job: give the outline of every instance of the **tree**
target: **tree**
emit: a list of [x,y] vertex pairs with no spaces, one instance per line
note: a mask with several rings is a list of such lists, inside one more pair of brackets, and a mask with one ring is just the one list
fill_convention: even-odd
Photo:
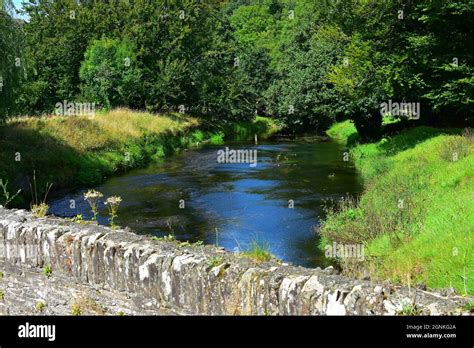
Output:
[[266,91],[266,99],[269,112],[281,119],[293,131],[305,130],[324,131],[332,124],[337,116],[344,113],[346,106],[343,99],[337,94],[328,78],[331,66],[342,59],[343,48],[347,41],[346,37],[337,27],[329,26],[323,26],[310,38],[307,50],[302,50],[296,45],[288,50],[288,57],[281,77]]
[[473,122],[473,57],[474,45],[472,39],[473,29],[470,23],[474,9],[470,0],[424,0],[418,1],[408,0],[370,0],[356,7],[357,23],[356,30],[361,39],[371,43],[372,49],[378,54],[379,66],[378,70],[385,74],[385,90],[390,98],[400,101],[419,102],[421,106],[421,121],[436,125],[463,125]]
[[81,65],[80,74],[84,98],[107,108],[121,106],[138,107],[143,89],[141,82],[142,77],[141,70],[138,66],[136,50],[130,42],[104,38],[102,39],[93,41],[91,45],[87,50],[85,54],[85,58]]
[[232,34],[235,39],[235,43],[239,61],[239,66],[241,73],[245,75],[250,88],[253,95],[252,100],[258,113],[261,114],[266,114],[266,108],[264,100],[264,93],[272,83],[275,76],[272,66],[272,44],[274,44],[274,33],[276,20],[273,15],[279,12],[280,8],[275,0],[267,4],[240,6],[233,12],[230,18],[230,23],[232,27]]
[[420,62],[413,65],[417,78],[411,80],[422,92],[421,97],[426,100],[435,115],[434,120],[441,121],[442,124],[461,125],[469,124],[474,126],[474,50],[472,18],[474,18],[474,7],[472,1],[468,0],[432,1],[425,0],[417,3],[415,7],[416,18],[419,24],[416,29],[410,32],[408,38],[410,52],[413,52],[413,62]]
[[21,22],[12,18],[13,6],[12,1],[2,1],[0,9],[0,122],[10,115],[14,115],[16,110],[16,102],[20,87],[22,81],[26,72],[23,54],[23,35]]
[[[293,130],[304,129],[323,130],[336,118],[352,118],[364,138],[378,137],[381,125],[380,102],[390,98],[400,102],[421,102],[421,120],[432,124],[463,125],[474,121],[473,32],[471,21],[474,9],[471,0],[244,0],[171,1],[163,0],[106,1],[32,0],[24,4],[29,19],[25,24],[11,17],[11,0],[3,1],[0,20],[0,72],[4,84],[0,110],[2,114],[50,112],[58,101],[88,98],[110,107],[120,105],[157,111],[183,110],[203,117],[238,120],[250,118],[255,111],[280,118]],[[121,70],[122,49],[130,57],[131,69]],[[16,68],[14,58],[20,57],[22,67]],[[83,62],[87,50],[88,62]]]
[[375,51],[369,41],[364,41],[361,36],[356,34],[351,38],[351,42],[344,53],[344,57],[339,64],[335,65],[329,75],[329,79],[334,85],[336,90],[346,102],[348,106],[349,117],[353,119],[358,132],[362,139],[375,139],[381,135],[382,115],[380,109],[380,104],[386,99],[388,86],[384,67],[382,64],[381,54]]

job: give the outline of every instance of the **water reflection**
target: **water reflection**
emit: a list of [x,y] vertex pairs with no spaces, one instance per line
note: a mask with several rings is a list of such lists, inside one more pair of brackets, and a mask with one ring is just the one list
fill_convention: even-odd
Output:
[[[207,243],[216,243],[216,230],[219,244],[230,250],[237,248],[244,249],[254,241],[267,245],[272,253],[283,260],[306,266],[323,266],[328,263],[317,247],[318,238],[313,230],[323,215],[324,200],[360,192],[361,186],[355,170],[350,164],[342,160],[343,148],[338,144],[330,141],[307,144],[297,143],[267,143],[256,146],[242,143],[226,145],[234,149],[256,149],[258,156],[257,167],[246,163],[217,163],[217,151],[225,147],[208,147],[198,150],[187,151],[167,159],[162,163],[154,163],[146,168],[131,171],[123,176],[112,178],[96,188],[107,196],[117,194],[123,198],[117,223],[128,226],[138,233],[161,236],[173,233],[178,239],[194,241],[203,240]],[[92,215],[87,204],[82,197],[83,190],[51,202],[50,213],[61,216],[73,216],[80,214],[89,219]],[[107,224],[107,210],[101,205],[99,223]],[[70,199],[76,202],[75,209],[70,208]],[[184,200],[185,209],[180,209],[180,200]],[[288,208],[294,201],[294,209]]]

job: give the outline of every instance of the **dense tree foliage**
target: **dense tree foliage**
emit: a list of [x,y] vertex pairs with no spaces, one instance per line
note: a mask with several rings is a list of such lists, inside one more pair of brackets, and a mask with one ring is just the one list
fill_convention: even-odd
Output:
[[283,120],[290,130],[323,131],[335,120],[351,118],[363,137],[371,138],[379,136],[382,120],[381,103],[389,101],[421,103],[420,121],[439,125],[459,125],[473,122],[474,91],[472,22],[474,7],[471,0],[208,0],[105,0],[30,0],[23,5],[26,20],[14,19],[11,1],[3,1],[0,13],[0,76],[3,82],[0,109],[1,116],[51,112],[58,101],[90,101],[107,108],[119,106],[162,112],[177,110],[222,121],[248,119],[257,112]]
[[280,76],[266,92],[268,111],[283,120],[293,130],[310,129],[316,129],[323,130],[329,127],[337,117],[345,111],[346,105],[327,78],[329,70],[341,57],[346,39],[345,35],[336,27],[321,27],[308,41],[308,46],[304,51],[293,45],[288,51],[288,55],[284,62],[284,69],[280,72]]
[[83,83],[82,87],[85,100],[89,100],[103,106],[107,107],[124,105],[125,106],[132,106],[139,105],[139,98],[143,91],[141,81],[142,74],[140,69],[137,65],[137,55],[134,47],[126,41],[120,42],[116,40],[106,39],[92,41],[91,45],[87,50],[80,69],[80,78]]
[[12,1],[0,1],[0,122],[4,116],[13,115],[16,109],[16,104],[21,82],[25,77],[26,72],[25,63],[23,60],[23,42],[22,23],[12,18],[13,6]]

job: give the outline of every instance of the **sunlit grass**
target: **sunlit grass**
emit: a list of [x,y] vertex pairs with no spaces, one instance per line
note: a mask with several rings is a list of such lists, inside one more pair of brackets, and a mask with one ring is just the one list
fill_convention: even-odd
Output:
[[[100,111],[92,116],[66,116],[19,117],[8,120],[7,124],[0,127],[0,179],[9,180],[9,188],[13,192],[17,192],[18,188],[22,188],[22,194],[10,204],[28,206],[28,177],[36,171],[39,186],[44,186],[45,182],[53,183],[53,189],[90,186],[101,182],[107,177],[146,164],[151,160],[163,158],[181,149],[198,146],[206,143],[222,144],[227,137],[233,138],[235,134],[229,129],[201,125],[198,119],[180,113],[154,114],[126,109],[116,109],[106,112]],[[259,118],[239,125],[240,129],[245,129],[250,134],[275,131],[274,121],[264,118]]]
[[[351,149],[351,155],[365,182],[366,190],[360,199],[358,206],[343,207],[339,213],[330,213],[321,232],[326,240],[344,243],[364,243],[367,257],[364,266],[372,271],[373,275],[382,279],[388,278],[401,283],[413,285],[420,282],[436,288],[455,287],[460,294],[474,294],[474,143],[469,132],[461,136],[460,130],[444,130],[425,127],[418,127],[403,132],[395,136],[385,138],[376,143],[357,145]],[[331,136],[339,135],[342,140],[350,135],[347,124],[332,128]]]
[[138,140],[147,135],[157,135],[169,132],[174,134],[199,124],[198,119],[179,114],[172,114],[164,115],[133,111],[126,109],[116,109],[109,112],[99,112],[93,116],[52,116],[15,118],[7,121],[8,132],[14,136],[16,131],[28,130],[30,132],[36,132],[42,135],[48,135],[64,144],[82,152],[93,150],[112,148],[133,140]]
[[271,260],[272,256],[269,250],[269,249],[268,245],[261,243],[256,242],[258,241],[252,241],[252,242],[248,248],[248,249],[243,252],[242,253],[243,256],[248,257],[256,261],[261,262],[267,261]]
[[122,109],[118,109],[108,112],[99,112],[92,116],[59,116],[21,117],[10,119],[5,126],[0,127],[0,178],[9,179],[13,190],[19,186],[23,189],[23,196],[17,199],[16,204],[26,205],[25,198],[28,194],[28,189],[24,184],[36,170],[39,185],[49,182],[53,183],[53,190],[62,187],[71,187],[95,184],[100,182],[109,175],[142,165],[154,158],[162,157],[180,148],[184,148],[193,144],[195,132],[194,128],[199,125],[198,120],[189,116],[178,114],[161,115]]
[[346,144],[348,143],[348,142],[351,137],[357,137],[357,131],[352,121],[348,120],[347,120],[343,122],[336,123],[330,127],[330,128],[327,132],[328,135],[333,138]]

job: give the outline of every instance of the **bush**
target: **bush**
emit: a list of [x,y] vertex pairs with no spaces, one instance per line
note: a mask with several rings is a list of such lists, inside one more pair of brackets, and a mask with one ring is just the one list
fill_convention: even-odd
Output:
[[109,108],[117,106],[123,106],[136,107],[140,106],[141,93],[143,89],[141,85],[141,76],[142,74],[137,62],[135,49],[133,45],[127,41],[121,41],[104,38],[102,39],[93,41],[85,53],[85,58],[81,65],[80,72],[80,77],[83,84],[82,88],[84,97],[91,102],[95,102],[104,107]]
[[288,58],[284,65],[280,78],[275,81],[265,93],[265,100],[267,112],[279,118],[292,132],[325,131],[331,126],[337,115],[347,112],[346,104],[328,80],[328,74],[333,64],[339,61],[343,52],[343,46],[347,40],[345,36],[337,27],[326,26],[321,28],[310,38],[309,47],[301,49],[296,42],[288,50]]

